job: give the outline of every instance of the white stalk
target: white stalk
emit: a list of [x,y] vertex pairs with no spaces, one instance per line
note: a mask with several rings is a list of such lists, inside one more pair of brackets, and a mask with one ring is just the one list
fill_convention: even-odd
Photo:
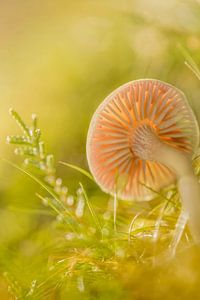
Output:
[[178,187],[184,210],[188,213],[188,220],[191,231],[196,242],[200,243],[200,185],[196,176],[194,175],[192,165],[192,160],[185,154],[159,141],[159,152],[155,153],[157,158],[156,161],[160,162],[173,169],[176,174]]
[[152,160],[161,163],[165,165],[174,171],[177,177],[177,182],[179,191],[183,206],[183,208],[188,215],[189,221],[189,226],[195,242],[200,243],[200,185],[197,178],[194,174],[192,166],[192,159],[188,155],[173,147],[168,145],[160,140],[154,133],[151,128],[145,126],[136,130],[134,138],[132,145],[132,148],[136,155],[143,159]]
[[193,174],[189,176],[183,176],[179,178],[178,183],[179,192],[182,200],[185,211],[187,211],[189,215],[189,225],[194,238],[195,242],[200,243],[200,186],[198,180]]

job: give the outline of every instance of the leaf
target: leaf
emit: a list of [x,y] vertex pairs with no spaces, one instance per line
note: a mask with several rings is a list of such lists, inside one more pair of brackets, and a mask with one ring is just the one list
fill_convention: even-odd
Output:
[[185,62],[184,62],[187,67],[193,72],[196,77],[200,80],[200,70],[198,66],[188,51],[188,50],[184,48],[181,44],[179,44],[179,48],[182,54],[186,60]]
[[95,181],[91,174],[87,171],[79,167],[72,164],[67,163],[62,161],[59,162],[59,163],[68,167],[76,170],[87,177],[94,182],[95,182]]

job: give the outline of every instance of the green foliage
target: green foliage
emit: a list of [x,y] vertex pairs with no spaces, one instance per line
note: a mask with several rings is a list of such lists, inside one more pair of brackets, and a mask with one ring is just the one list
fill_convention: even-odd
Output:
[[[15,266],[11,269],[4,269],[4,276],[9,287],[9,293],[16,299],[108,299],[115,297],[115,299],[132,299],[133,291],[128,287],[124,288],[127,284],[127,276],[135,276],[135,269],[139,263],[150,268],[161,263],[166,263],[171,256],[175,254],[177,247],[184,249],[191,241],[188,230],[182,227],[182,222],[176,220],[180,213],[179,197],[174,186],[159,193],[155,191],[155,200],[147,204],[136,204],[120,202],[110,197],[107,202],[100,206],[94,206],[81,182],[75,195],[68,194],[68,189],[57,176],[53,155],[46,153],[40,130],[37,126],[37,117],[32,115],[32,123],[30,127],[25,124],[16,111],[10,110],[11,114],[18,124],[22,131],[22,135],[8,137],[7,142],[15,145],[15,154],[23,156],[26,168],[22,168],[9,161],[5,161],[28,176],[44,190],[46,194],[37,193],[37,195],[47,209],[51,210],[55,216],[53,220],[49,220],[47,228],[38,228],[38,232],[31,237],[35,242],[38,238],[36,254],[40,253],[38,258],[32,257],[33,261],[30,264],[30,258],[26,261],[30,273],[26,282],[21,281],[19,273],[15,270]],[[63,164],[80,172],[93,181],[90,174],[79,167],[61,162]],[[48,236],[48,241],[44,242],[43,230]],[[22,263],[23,257],[19,257],[18,263]],[[114,204],[118,208],[114,212]],[[126,276],[122,270],[126,270]]]

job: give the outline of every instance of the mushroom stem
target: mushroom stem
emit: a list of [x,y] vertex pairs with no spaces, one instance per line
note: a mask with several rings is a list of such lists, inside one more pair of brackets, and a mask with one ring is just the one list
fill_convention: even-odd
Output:
[[167,166],[175,172],[178,179],[185,176],[194,176],[192,165],[192,161],[191,157],[184,153],[171,146],[169,146],[165,143],[158,139],[157,144],[157,145],[154,145],[154,149],[156,147],[151,155],[151,159],[166,165]]
[[197,178],[194,174],[192,166],[192,161],[191,157],[186,154],[162,141],[149,126],[141,126],[136,129],[134,137],[132,141],[132,149],[135,155],[143,159],[151,160],[165,165],[174,171],[176,175],[177,179],[178,187],[184,209],[188,215],[189,220],[189,226],[195,242],[200,243],[200,185]]
[[197,178],[194,174],[190,176],[183,176],[178,179],[178,185],[179,191],[182,201],[184,208],[188,213],[189,215],[189,223],[190,229],[196,243],[200,243],[200,186]]
[[182,202],[184,210],[188,213],[189,220],[189,226],[195,242],[200,243],[200,185],[197,178],[194,174],[192,166],[192,162],[191,158],[187,155],[172,147],[165,144],[159,140],[158,142],[159,144],[156,151],[152,154],[154,156],[154,160],[163,164],[164,164],[174,171],[177,177],[178,188]]

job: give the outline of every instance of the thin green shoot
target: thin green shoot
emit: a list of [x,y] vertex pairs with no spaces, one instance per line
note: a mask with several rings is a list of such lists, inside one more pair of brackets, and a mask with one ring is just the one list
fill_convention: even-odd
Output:
[[[153,237],[153,230],[155,229],[155,225],[150,225],[152,226],[147,226],[139,228],[138,228],[135,230],[131,232],[131,239],[132,237],[132,236],[136,236],[141,233],[145,236],[145,232],[150,232],[148,233],[152,236],[150,237]],[[165,230],[169,229],[170,228],[166,225],[162,225],[161,224],[160,229]]]
[[[48,201],[48,207],[49,205],[52,209],[53,210],[59,215],[61,214],[61,211],[58,210],[55,205],[52,205],[54,204],[50,201]],[[41,200],[44,202],[46,200],[45,197],[41,196],[40,194],[36,193],[36,196]]]
[[144,186],[151,191],[160,197],[168,201],[170,201],[170,199],[169,199],[164,195],[160,192],[155,190],[152,188],[146,185],[145,183],[139,182],[140,184]]
[[87,194],[81,182],[79,182],[79,184],[82,190],[86,203],[93,219],[96,226],[102,235],[102,230],[101,225],[97,216],[90,202],[89,201]]
[[194,74],[197,78],[199,81],[200,79],[200,72],[195,69],[189,62],[185,61],[184,63]]
[[173,258],[175,256],[178,245],[184,232],[187,222],[189,218],[188,214],[183,207],[180,213],[180,214],[176,223],[174,235],[169,247],[171,252],[171,257]]
[[12,206],[8,206],[7,209],[8,210],[12,212],[17,212],[26,214],[37,215],[44,215],[51,216],[54,214],[50,211],[49,211],[42,209],[37,209],[31,208],[29,209],[23,208]]
[[92,176],[89,172],[82,168],[74,165],[72,164],[67,163],[62,161],[59,162],[59,163],[75,170],[76,170],[81,173],[94,182],[95,182],[94,178]]
[[131,242],[131,234],[133,226],[136,220],[141,214],[141,212],[140,212],[136,214],[133,218],[130,224],[128,232],[128,241],[130,245]]
[[160,211],[160,213],[156,221],[155,225],[155,229],[153,233],[153,239],[155,243],[158,239],[159,233],[159,231],[163,217],[166,210],[169,204],[169,201],[165,200],[164,205],[162,205],[162,207]]
[[185,62],[184,62],[187,67],[193,72],[196,77],[200,80],[200,71],[198,66],[190,54],[188,50],[184,48],[181,44],[179,44],[179,48],[182,54],[186,60]]
[[118,205],[117,192],[115,192],[113,198],[113,222],[114,232],[117,233],[117,223],[116,225],[117,219],[117,207]]
[[23,169],[17,165],[10,161],[4,158],[2,158],[0,159],[16,169],[30,177],[31,179],[37,183],[51,195],[59,204],[70,217],[74,218],[71,213],[67,210],[65,206],[60,200],[54,192],[45,184],[39,179],[37,177],[30,173],[26,170]]

